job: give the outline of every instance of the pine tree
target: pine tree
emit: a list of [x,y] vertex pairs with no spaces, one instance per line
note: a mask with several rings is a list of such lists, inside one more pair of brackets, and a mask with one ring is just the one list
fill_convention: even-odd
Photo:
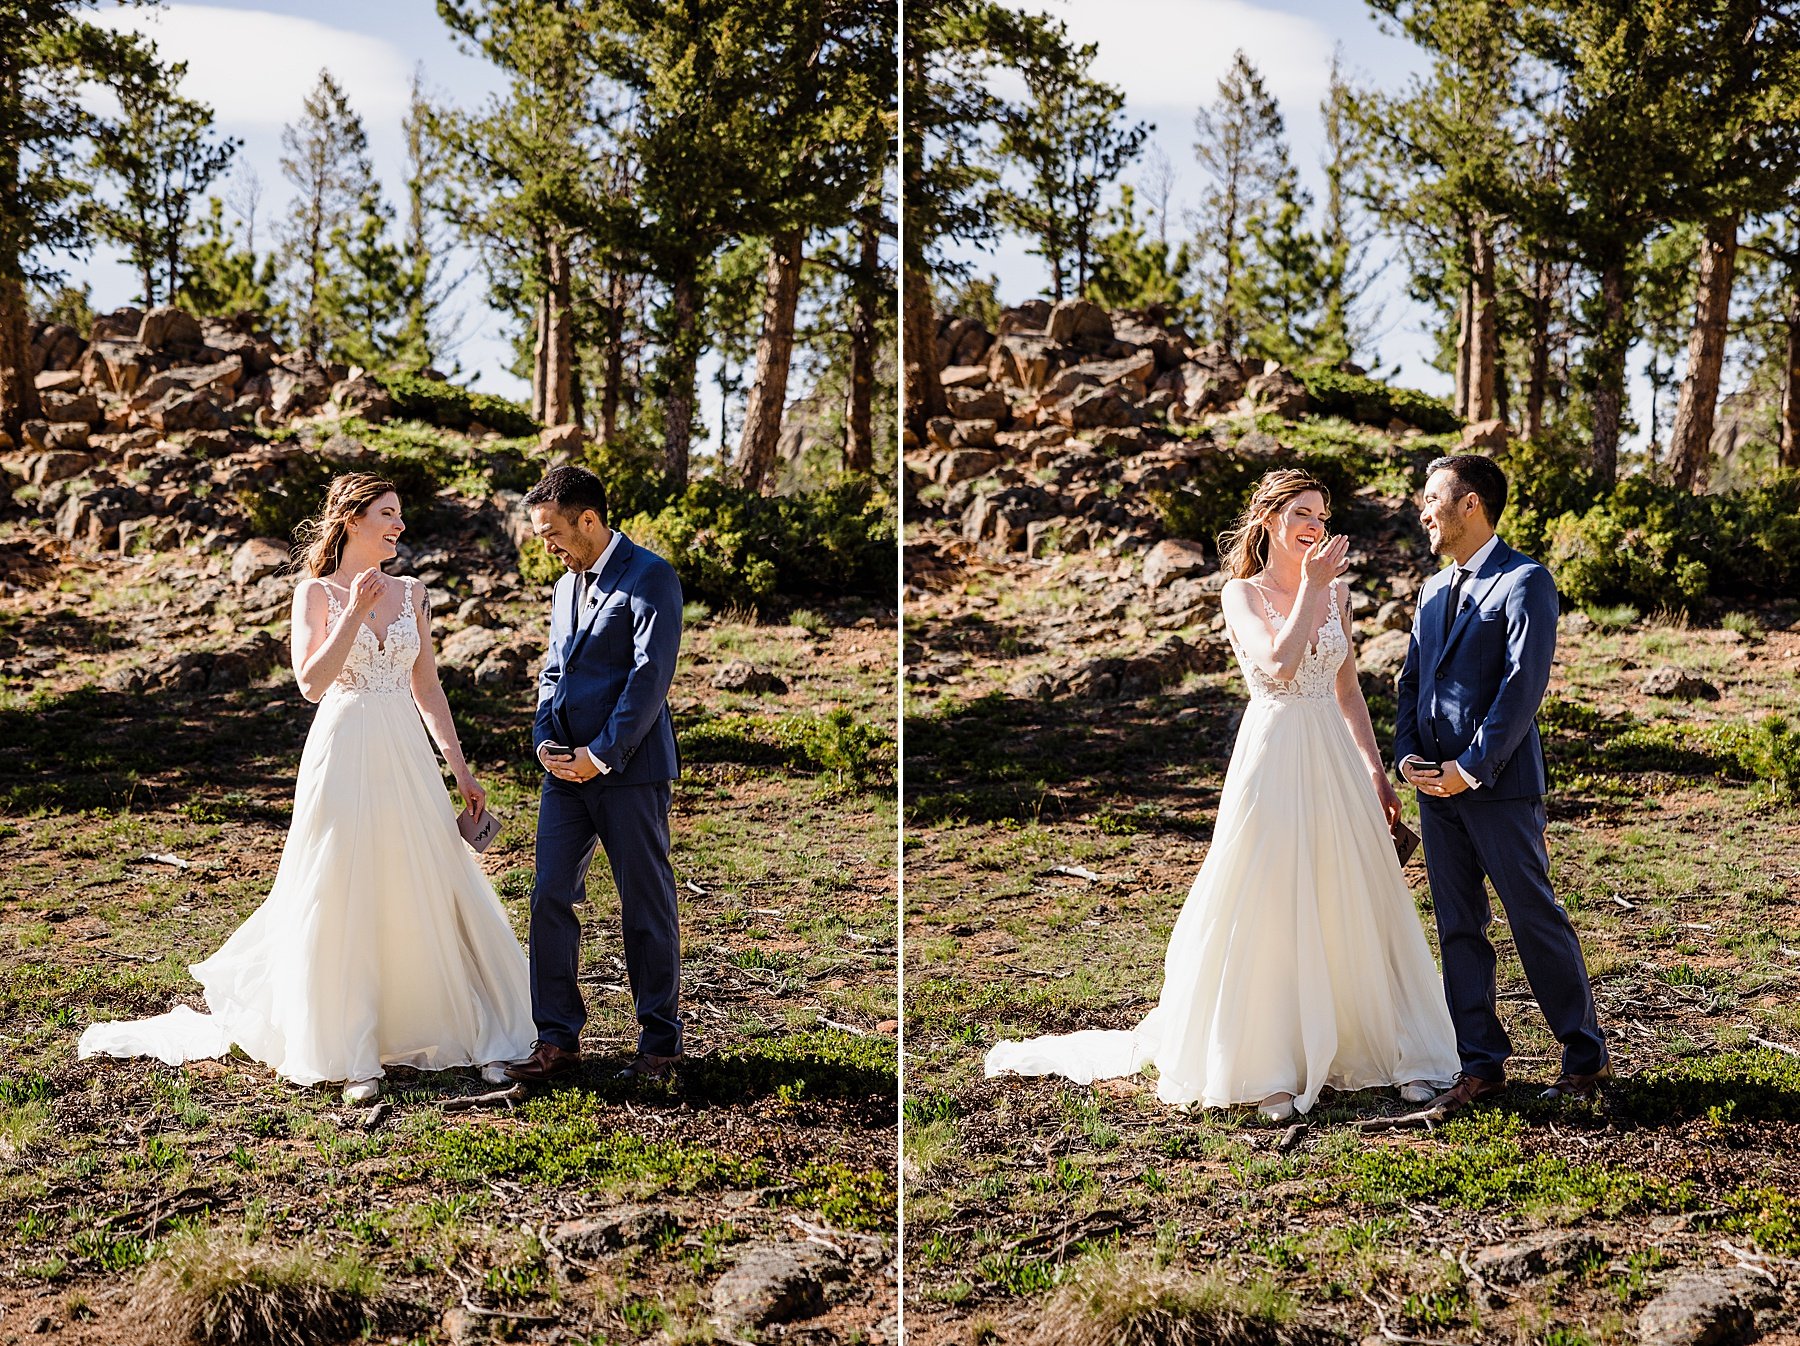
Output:
[[405,270],[402,254],[388,237],[393,214],[383,199],[378,184],[371,178],[363,183],[354,215],[334,228],[331,237],[330,270],[321,294],[323,309],[330,315],[332,328],[331,353],[334,359],[366,367],[387,367],[397,351],[399,327],[405,311]]
[[1311,201],[1291,169],[1279,177],[1270,208],[1250,218],[1243,262],[1234,275],[1233,309],[1247,319],[1242,343],[1246,354],[1295,365],[1311,353],[1317,338],[1318,312],[1327,277],[1327,260],[1319,240],[1303,226]]
[[1201,310],[1213,327],[1213,336],[1228,349],[1236,350],[1245,324],[1256,316],[1243,308],[1245,288],[1238,282],[1250,229],[1280,185],[1287,163],[1284,122],[1276,102],[1243,50],[1238,50],[1226,75],[1220,81],[1217,101],[1197,111],[1195,155],[1208,180],[1199,211],[1198,248]]
[[[227,166],[241,142],[231,137],[218,142],[211,137],[212,109],[177,92],[187,70],[185,62],[162,67],[154,44],[130,34],[131,68],[117,72],[109,83],[119,107],[119,119],[95,134],[91,168],[117,187],[116,198],[100,198],[95,207],[95,225],[100,236],[120,245],[140,273],[142,302],[147,306],[173,299],[182,282],[182,251],[189,228],[189,216],[199,195]],[[158,267],[163,270],[160,287],[155,279]]]
[[433,135],[433,112],[423,90],[422,69],[415,69],[407,113],[402,126],[405,148],[406,215],[402,228],[397,296],[400,310],[399,326],[392,340],[391,360],[398,368],[415,371],[434,365],[447,349],[454,332],[444,323],[445,308],[458,280],[445,269],[450,246],[442,213],[444,193],[443,160]]
[[82,95],[96,84],[135,67],[139,58],[134,43],[81,20],[82,0],[14,0],[0,8],[0,430],[17,440],[22,422],[41,410],[30,369],[27,285],[51,286],[62,274],[46,260],[46,253],[81,251],[91,239],[91,216],[84,185],[76,171],[92,134],[104,128],[104,119],[87,107]]
[[1367,169],[1366,148],[1354,115],[1352,90],[1341,74],[1341,53],[1334,52],[1327,93],[1320,106],[1325,142],[1323,163],[1326,191],[1319,231],[1320,265],[1318,314],[1311,352],[1315,359],[1334,364],[1350,359],[1367,337],[1358,316],[1360,295],[1366,284],[1370,232],[1357,217],[1354,194],[1365,181]]
[[356,212],[364,205],[373,179],[363,124],[329,70],[321,70],[318,83],[305,100],[301,120],[283,128],[281,169],[297,192],[282,230],[286,288],[303,347],[316,358],[323,359],[342,334],[341,315],[334,310],[333,255],[339,243],[353,236]]
[[248,246],[241,246],[225,220],[223,204],[217,196],[208,198],[206,213],[193,225],[185,250],[186,264],[176,301],[196,314],[225,316],[249,310],[278,328],[285,322],[284,311],[273,299],[279,276],[273,256],[265,256],[260,263]]
[[1085,290],[1086,297],[1108,308],[1146,308],[1157,305],[1179,315],[1186,315],[1191,300],[1182,283],[1193,267],[1189,244],[1181,241],[1172,251],[1165,233],[1152,238],[1146,225],[1136,215],[1136,194],[1129,184],[1121,188],[1119,201],[1102,219],[1108,228],[1096,238],[1094,273]]

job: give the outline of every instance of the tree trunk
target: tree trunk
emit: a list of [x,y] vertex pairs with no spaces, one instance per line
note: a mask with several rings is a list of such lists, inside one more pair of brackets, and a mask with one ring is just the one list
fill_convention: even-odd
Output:
[[792,229],[773,238],[766,270],[761,329],[755,356],[754,373],[746,407],[744,424],[737,455],[737,466],[741,484],[748,490],[762,492],[769,480],[781,431],[794,339],[794,324],[800,286],[803,240],[802,230]]
[[574,336],[570,272],[567,254],[559,237],[551,236],[547,251],[545,350],[543,357],[544,389],[542,422],[547,425],[569,424],[573,418]]
[[907,266],[903,291],[904,341],[904,402],[907,427],[923,442],[926,435],[926,424],[931,418],[945,415],[947,404],[937,365],[935,321],[929,278],[923,267]]
[[1468,419],[1472,301],[1472,286],[1465,280],[1458,303],[1458,327],[1453,375],[1453,413],[1460,418]]
[[879,207],[866,207],[860,216],[858,264],[855,274],[855,304],[850,335],[849,378],[846,413],[845,467],[852,472],[867,473],[873,471],[873,396],[875,347],[879,316]]
[[541,424],[548,424],[544,414],[546,400],[549,336],[549,305],[547,289],[539,294],[534,321],[535,333],[533,353],[532,395],[531,416]]
[[1700,249],[1696,309],[1690,336],[1688,359],[1671,436],[1669,457],[1672,479],[1678,487],[1692,491],[1704,491],[1726,338],[1738,236],[1738,217],[1734,214],[1709,222]]
[[1626,360],[1630,335],[1625,325],[1630,283],[1622,257],[1606,261],[1601,270],[1602,329],[1593,345],[1596,377],[1593,395],[1593,438],[1590,462],[1600,490],[1609,492],[1617,480],[1617,453],[1621,432],[1626,380]]
[[1472,302],[1469,329],[1467,404],[1466,418],[1470,421],[1485,421],[1495,418],[1495,388],[1498,342],[1498,308],[1495,291],[1495,266],[1492,238],[1483,226],[1471,226],[1469,237],[1471,266],[1470,289]]
[[24,285],[21,279],[0,274],[0,426],[16,445],[22,444],[22,423],[41,415],[41,405],[31,367],[28,311]]
[[606,312],[606,338],[600,412],[597,430],[598,442],[604,445],[612,442],[616,436],[623,366],[623,320],[625,297],[625,285],[623,273],[617,266],[609,267]]
[[1786,310],[1786,370],[1781,405],[1781,426],[1778,463],[1781,468],[1800,471],[1800,276],[1790,276]]
[[1543,412],[1549,374],[1550,352],[1549,325],[1554,283],[1553,270],[1547,257],[1539,256],[1536,263],[1533,285],[1529,367],[1526,402],[1522,431],[1524,439],[1536,441],[1543,430]]
[[666,438],[664,464],[665,472],[676,489],[685,489],[689,474],[689,459],[696,394],[695,381],[699,347],[698,318],[700,306],[700,290],[695,259],[684,259],[671,284],[673,330],[666,348],[668,374],[664,416]]

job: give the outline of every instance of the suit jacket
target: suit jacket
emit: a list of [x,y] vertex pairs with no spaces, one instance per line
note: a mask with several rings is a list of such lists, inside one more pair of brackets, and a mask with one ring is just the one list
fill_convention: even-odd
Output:
[[1545,788],[1545,763],[1535,717],[1544,695],[1554,655],[1560,600],[1548,570],[1500,541],[1463,589],[1460,608],[1446,637],[1444,621],[1454,567],[1446,567],[1423,586],[1405,664],[1399,677],[1395,752],[1398,760],[1414,753],[1425,760],[1458,762],[1480,785],[1474,798],[1506,799],[1542,796]]
[[545,740],[587,746],[593,757],[608,768],[591,784],[630,785],[667,781],[679,774],[678,754],[666,698],[677,665],[683,600],[677,575],[664,559],[620,536],[619,546],[600,573],[582,610],[577,612],[578,574],[566,573],[554,585],[548,653],[539,680],[538,706],[533,734],[534,752]]

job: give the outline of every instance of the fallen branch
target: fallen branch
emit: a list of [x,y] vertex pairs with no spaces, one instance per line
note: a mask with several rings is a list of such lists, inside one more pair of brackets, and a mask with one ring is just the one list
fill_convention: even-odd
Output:
[[486,1106],[505,1106],[510,1108],[512,1104],[523,1101],[529,1096],[524,1084],[514,1084],[509,1088],[445,1100],[440,1106],[443,1111],[457,1111]]
[[1751,1035],[1749,1040],[1758,1045],[1787,1055],[1800,1057],[1800,1049],[1755,1035]]

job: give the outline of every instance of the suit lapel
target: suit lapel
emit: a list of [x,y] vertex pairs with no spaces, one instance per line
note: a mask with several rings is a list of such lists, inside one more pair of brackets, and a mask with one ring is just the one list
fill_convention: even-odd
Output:
[[[1439,658],[1446,656],[1469,623],[1475,619],[1474,615],[1481,603],[1497,582],[1506,561],[1511,556],[1510,548],[1502,541],[1498,541],[1478,573],[1466,584],[1461,610],[1454,615],[1453,623]],[[1445,595],[1448,602],[1448,583],[1445,583]]]
[[620,533],[619,544],[612,557],[603,568],[591,589],[585,606],[577,615],[572,638],[565,660],[565,666],[576,658],[591,631],[593,621],[608,596],[615,590],[627,568],[634,546]]

